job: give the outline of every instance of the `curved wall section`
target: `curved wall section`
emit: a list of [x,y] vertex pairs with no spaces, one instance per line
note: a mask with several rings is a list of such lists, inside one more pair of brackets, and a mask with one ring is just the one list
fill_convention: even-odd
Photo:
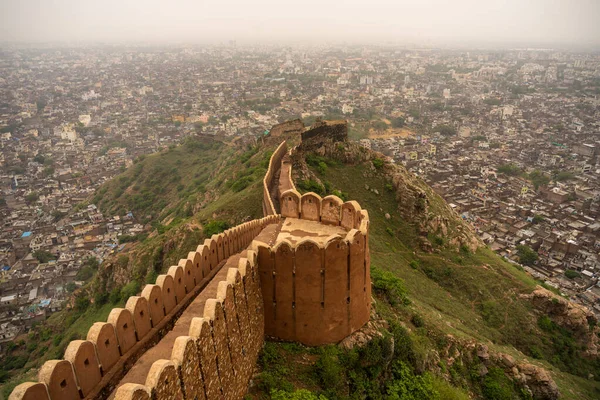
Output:
[[287,341],[296,341],[313,346],[339,342],[363,326],[369,320],[371,303],[370,265],[368,243],[369,215],[356,201],[345,202],[334,196],[321,197],[313,193],[300,194],[294,190],[282,192],[280,201],[282,214],[288,220],[300,219],[311,221],[314,237],[320,231],[336,226],[340,233],[319,241],[312,240],[310,235],[295,244],[281,238],[272,246],[257,241],[252,244],[258,256],[258,267],[264,304],[265,335]]

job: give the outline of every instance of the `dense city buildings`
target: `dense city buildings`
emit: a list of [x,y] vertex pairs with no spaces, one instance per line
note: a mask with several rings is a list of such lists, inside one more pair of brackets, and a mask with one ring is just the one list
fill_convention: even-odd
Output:
[[68,295],[90,277],[99,262],[151,228],[136,214],[104,215],[93,202],[95,189],[143,156],[179,143],[189,136],[206,135],[228,142],[252,143],[279,122],[300,117],[308,125],[318,119],[348,119],[350,136],[420,176],[448,201],[461,217],[471,222],[488,246],[511,261],[522,263],[531,274],[600,314],[600,106],[600,55],[526,49],[457,51],[423,48],[359,47],[240,47],[233,45],[218,47],[143,47],[5,48],[0,54],[0,221],[0,343],[9,341],[29,326],[67,305]]

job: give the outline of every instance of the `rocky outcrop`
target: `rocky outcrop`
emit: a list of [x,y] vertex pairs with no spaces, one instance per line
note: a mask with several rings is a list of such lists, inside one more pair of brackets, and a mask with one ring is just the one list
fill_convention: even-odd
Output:
[[525,361],[521,362],[516,362],[512,356],[502,353],[498,353],[493,355],[493,360],[504,369],[507,374],[517,383],[522,386],[525,390],[529,392],[534,399],[545,400],[554,400],[560,398],[560,393],[558,387],[548,372],[543,368],[529,363]]
[[571,331],[578,343],[585,347],[585,355],[592,357],[598,357],[599,339],[598,334],[600,330],[597,325],[598,321],[593,313],[585,307],[563,298],[542,287],[539,287],[530,294],[521,296],[530,300],[535,308],[548,317],[558,325]]
[[438,235],[444,237],[450,245],[458,249],[464,246],[474,252],[482,243],[470,225],[462,220],[454,210],[422,180],[406,170],[403,166],[386,162],[383,155],[365,148],[356,143],[331,139],[326,136],[322,137],[316,136],[302,142],[295,153],[293,161],[294,165],[294,178],[303,180],[310,178],[318,180],[310,171],[305,162],[305,155],[311,153],[340,161],[345,164],[359,164],[363,163],[368,166],[364,174],[366,180],[377,174],[384,174],[387,181],[391,183],[398,205],[397,211],[401,218],[411,223],[422,238],[420,245],[424,251],[431,251],[431,245],[427,239],[428,234]]

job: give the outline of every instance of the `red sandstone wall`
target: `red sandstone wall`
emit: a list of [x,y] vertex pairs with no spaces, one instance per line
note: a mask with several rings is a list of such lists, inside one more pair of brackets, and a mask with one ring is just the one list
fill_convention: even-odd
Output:
[[[67,400],[103,398],[121,378],[128,365],[132,365],[146,349],[158,342],[189,303],[212,278],[225,259],[225,254],[234,254],[247,247],[266,225],[279,222],[279,216],[273,215],[242,224],[208,240],[179,264],[170,268],[168,274],[158,277],[156,285],[147,285],[139,296],[130,297],[125,308],[113,309],[107,323],[97,322],[90,329],[86,340],[75,340],[66,349],[64,360],[50,360],[43,365],[39,374],[39,383],[26,383],[16,386],[9,400]],[[261,348],[264,334],[263,306],[255,255],[251,250],[247,257],[240,260],[239,267],[229,269],[226,282],[220,282],[217,299],[208,300],[203,318],[197,318],[192,325],[189,336],[178,338],[170,360],[159,360],[153,365],[145,385],[123,385],[118,391],[116,399],[213,399],[218,398],[241,399],[245,393],[252,370]]]
[[283,157],[287,154],[287,145],[284,140],[273,153],[271,157],[267,171],[263,180],[263,215],[265,216],[278,214],[277,213],[270,194],[270,190],[273,186],[273,182],[276,172],[280,169]]
[[252,245],[258,255],[258,266],[264,303],[265,332],[268,336],[289,341],[296,341],[309,345],[319,345],[338,342],[359,329],[369,320],[371,300],[370,263],[368,244],[369,214],[355,201],[343,202],[335,196],[328,196],[323,199],[315,193],[307,193],[301,196],[296,190],[289,190],[281,194],[281,212],[283,217],[304,219],[344,228],[347,233],[344,237],[332,237],[323,246],[307,238],[295,246],[284,240],[272,246],[257,242]]

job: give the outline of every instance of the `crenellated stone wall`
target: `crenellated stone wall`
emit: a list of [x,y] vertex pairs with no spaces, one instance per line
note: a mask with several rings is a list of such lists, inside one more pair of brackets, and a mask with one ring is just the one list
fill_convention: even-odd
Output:
[[[28,382],[17,386],[10,396],[9,400],[65,400],[106,398],[130,366],[149,348],[155,345],[171,328],[183,310],[212,279],[228,257],[246,248],[265,226],[279,222],[279,216],[273,215],[245,223],[206,240],[177,265],[170,267],[167,274],[159,276],[155,285],[146,285],[140,296],[130,297],[124,308],[113,308],[106,322],[97,322],[90,328],[86,340],[77,340],[70,343],[62,360],[48,360],[39,371],[39,383]],[[145,385],[122,385],[117,392],[116,399],[164,399],[241,398],[245,392],[249,378],[262,344],[264,334],[262,304],[255,253],[249,252],[247,257],[240,259],[238,268],[229,268],[226,281],[220,282],[217,298],[207,301],[203,317],[193,321],[188,337],[178,337],[170,360],[159,360],[152,366]]]
[[[284,140],[272,155],[263,183],[263,206],[264,218],[248,222],[211,237],[157,279],[155,284],[144,287],[140,295],[130,297],[123,308],[114,308],[105,322],[97,322],[89,330],[86,340],[71,341],[65,352],[64,360],[48,360],[39,371],[39,382],[17,385],[8,400],[51,400],[102,399],[129,400],[183,400],[242,399],[245,394],[265,336],[312,345],[336,343],[359,329],[369,320],[371,303],[370,260],[368,241],[370,215],[355,201],[344,202],[336,196],[321,197],[313,192],[300,195],[293,183],[287,146]],[[344,135],[346,127],[334,122],[333,135]],[[137,368],[139,377],[132,381],[124,376]],[[321,124],[316,132],[331,131],[331,124]]]
[[273,153],[270,159],[268,168],[263,180],[263,214],[264,216],[277,214],[276,206],[273,201],[272,193],[276,193],[278,189],[275,185],[275,183],[279,178],[280,168],[281,170],[282,160],[287,153],[287,146],[286,141],[282,141],[281,143]]
[[[362,327],[369,319],[371,302],[370,259],[368,243],[369,218],[366,210],[362,210],[356,201],[344,202],[336,196],[321,197],[314,193],[300,194],[293,189],[282,193],[280,202],[282,217],[287,217],[284,224],[292,223],[292,219],[311,221],[306,237],[294,244],[282,237],[273,246],[255,241],[253,247],[257,254],[265,314],[265,335],[287,341],[297,341],[311,346],[338,342]],[[317,236],[319,231],[324,229],[321,225],[340,227],[343,234],[337,233],[319,242],[310,236]]]

